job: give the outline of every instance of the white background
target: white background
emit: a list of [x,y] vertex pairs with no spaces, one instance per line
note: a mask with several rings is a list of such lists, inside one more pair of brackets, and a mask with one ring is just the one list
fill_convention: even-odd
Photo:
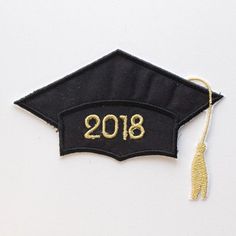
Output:
[[[151,236],[193,236],[197,235],[232,236],[236,235],[236,138],[235,113],[236,99],[236,0],[147,0],[143,1],[113,0],[86,1],[34,0],[0,0],[0,148],[0,236],[7,236]],[[206,156],[209,174],[209,197],[207,201],[189,202],[190,182],[190,168],[195,148],[204,124],[205,112],[180,129],[178,143],[178,159],[156,156],[137,157],[121,163],[105,156],[89,153],[78,153],[59,158],[58,133],[43,121],[27,112],[13,105],[13,101],[76,70],[118,48],[182,76],[197,75],[209,81],[214,90],[225,95],[224,99],[215,106],[211,129],[208,138],[208,149]]]

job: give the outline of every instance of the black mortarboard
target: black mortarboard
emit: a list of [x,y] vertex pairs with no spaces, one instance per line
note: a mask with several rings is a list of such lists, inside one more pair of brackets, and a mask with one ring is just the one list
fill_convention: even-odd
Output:
[[[76,151],[93,151],[110,155],[120,160],[136,155],[145,154],[153,154],[157,153],[176,157],[176,134],[179,127],[208,107],[208,93],[206,89],[182,78],[130,55],[120,50],[117,50],[81,69],[15,102],[18,105],[22,107],[56,127],[63,133],[61,141],[61,154]],[[81,117],[81,114],[87,113],[86,107],[89,107],[91,113],[98,112],[98,116],[102,111],[104,114],[116,110],[121,116],[124,112],[121,109],[127,109],[126,114],[131,113],[133,114],[136,109],[141,109],[148,114],[144,121],[145,125],[149,125],[152,132],[151,137],[146,131],[147,145],[142,146],[140,140],[123,142],[122,139],[105,139],[82,142],[75,133],[87,128],[75,121]],[[213,92],[213,104],[223,97]],[[68,135],[66,126],[70,127],[73,122],[73,118],[75,123]],[[62,126],[59,122],[63,123],[64,130],[60,130]],[[135,145],[133,150],[131,145]],[[76,130],[76,127],[82,130]]]
[[[204,88],[178,76],[128,54],[120,50],[117,50],[77,71],[15,102],[18,105],[38,116],[59,129],[60,137],[60,147],[61,155],[78,151],[90,151],[105,154],[121,160],[138,155],[159,154],[173,157],[177,157],[177,132],[179,127],[210,106],[209,99],[210,93]],[[212,104],[221,99],[222,95],[212,92]]]

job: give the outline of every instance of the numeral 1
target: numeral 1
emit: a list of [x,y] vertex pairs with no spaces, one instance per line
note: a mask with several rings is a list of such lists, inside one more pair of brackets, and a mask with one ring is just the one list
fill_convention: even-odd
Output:
[[127,140],[128,133],[127,126],[127,115],[121,115],[119,116],[120,118],[123,122],[123,140]]

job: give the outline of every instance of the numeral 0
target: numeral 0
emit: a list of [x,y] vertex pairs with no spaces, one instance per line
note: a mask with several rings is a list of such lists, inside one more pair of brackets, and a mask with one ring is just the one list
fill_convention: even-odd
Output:
[[[128,130],[128,119],[127,115],[120,115],[119,117],[123,122],[123,140],[127,140],[128,135],[130,139],[140,139],[144,136],[145,132],[143,125],[144,120],[142,116],[138,114],[136,114],[131,117],[130,121],[131,125]],[[105,138],[110,139],[114,138],[117,136],[119,127],[118,123],[119,123],[118,119],[115,115],[109,114],[103,118],[102,123],[102,134]],[[99,126],[101,122],[99,116],[95,114],[91,114],[85,118],[85,125],[89,130],[83,136],[87,139],[97,139],[101,137],[101,135],[99,134],[91,134],[96,131]],[[106,127],[106,122],[111,119],[114,123],[114,130],[112,133],[108,133]],[[95,120],[95,124],[93,125],[90,124],[91,120]],[[139,130],[138,134],[135,134],[135,130]]]
[[[115,137],[117,135],[118,131],[118,120],[116,116],[114,115],[113,115],[109,114],[111,115],[107,115],[103,118],[102,125],[102,133],[105,138],[111,139]],[[106,130],[106,122],[109,120],[113,120],[114,122],[114,130],[112,134],[109,134]]]

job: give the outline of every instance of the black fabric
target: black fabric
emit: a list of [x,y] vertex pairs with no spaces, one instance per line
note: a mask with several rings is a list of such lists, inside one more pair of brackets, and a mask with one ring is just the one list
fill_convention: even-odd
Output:
[[[17,104],[33,113],[56,127],[58,123],[58,114],[63,111],[73,107],[84,103],[93,102],[101,100],[125,100],[138,101],[154,105],[175,113],[179,123],[181,125],[208,107],[208,94],[206,89],[193,83],[161,69],[119,50],[117,50],[95,62],[54,83],[35,92],[26,97],[15,102]],[[223,96],[213,93],[213,102],[217,101]]]
[[[105,154],[121,161],[134,156],[152,154],[159,154],[174,157],[176,157],[177,152],[176,143],[177,132],[178,126],[176,118],[173,114],[149,105],[145,104],[123,101],[105,101],[103,102],[93,103],[82,105],[66,111],[60,114],[59,119],[60,145],[60,149],[61,155],[79,151],[87,151]],[[92,113],[98,115],[101,119],[108,114],[112,114],[118,117],[125,114],[128,118],[128,127],[130,127],[130,117],[136,114],[141,114],[144,119],[143,126],[145,130],[144,136],[140,139],[135,140],[128,138],[124,141],[122,136],[123,126],[123,122],[119,120],[119,129],[117,136],[111,139],[107,139],[101,135],[101,137],[93,140],[84,138],[84,134],[88,130],[84,123],[85,118]],[[113,122],[107,124],[107,132],[112,133],[114,130],[114,125]],[[101,125],[93,132],[96,134],[102,134]]]
[[[92,151],[109,155],[114,157],[119,160],[122,160],[135,155],[154,154],[161,154],[169,156],[176,157],[176,139],[172,139],[172,135],[176,137],[177,129],[202,111],[208,107],[208,91],[204,88],[164,70],[130,55],[120,50],[116,50],[108,55],[81,69],[15,102],[15,103],[36,115],[54,126],[59,128],[60,135],[61,155],[76,151]],[[96,112],[102,116],[109,112],[118,115],[125,112],[130,116],[137,110],[145,116],[145,124],[147,131],[144,138],[139,140],[127,140],[123,143],[119,137],[112,140],[101,139],[99,140],[84,140],[80,135],[85,131],[81,125],[86,114]],[[222,95],[213,92],[213,103],[221,99]],[[101,105],[101,101],[108,101],[106,106]],[[122,104],[116,102],[123,100]],[[90,108],[88,104],[93,104]]]

